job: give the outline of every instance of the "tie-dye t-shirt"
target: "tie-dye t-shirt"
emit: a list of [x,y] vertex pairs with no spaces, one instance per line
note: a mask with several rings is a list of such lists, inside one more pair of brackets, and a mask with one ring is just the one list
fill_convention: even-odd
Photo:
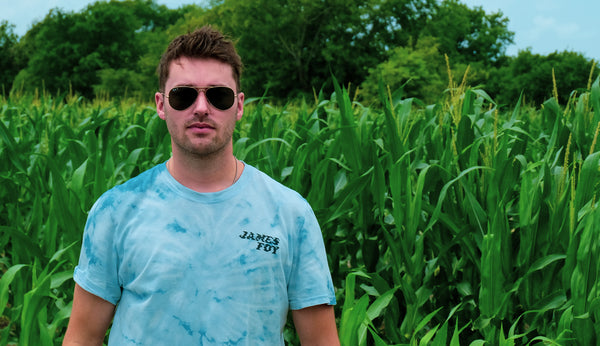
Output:
[[163,163],[112,189],[99,198],[90,212],[85,230],[79,263],[75,270],[74,279],[83,289],[117,305],[108,345],[283,345],[283,331],[289,308],[298,309],[321,304],[335,305],[335,297],[321,232],[313,212],[306,201],[297,193],[276,182],[250,165],[246,165],[240,179],[230,187],[217,193],[198,193],[179,184],[170,174]]

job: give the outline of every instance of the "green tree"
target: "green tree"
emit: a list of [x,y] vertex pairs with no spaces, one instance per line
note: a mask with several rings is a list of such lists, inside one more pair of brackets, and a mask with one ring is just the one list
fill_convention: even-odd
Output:
[[310,92],[312,87],[318,88],[328,82],[333,72],[339,80],[362,80],[367,73],[369,67],[374,65],[381,60],[383,51],[374,48],[377,44],[365,30],[366,25],[362,18],[370,9],[369,2],[354,0],[326,0],[322,1],[302,0],[287,0],[281,1],[257,0],[253,1],[237,0],[227,0],[205,11],[200,20],[194,19],[197,24],[214,24],[222,30],[238,40],[238,49],[247,69],[244,78],[244,89],[254,95],[259,95],[269,88],[269,95],[282,97],[299,92]]
[[422,33],[424,35],[436,37],[439,43],[440,53],[448,55],[453,63],[465,63],[480,62],[487,66],[499,66],[504,62],[505,50],[508,45],[513,43],[514,33],[508,30],[508,19],[500,12],[488,14],[480,7],[470,8],[456,0],[448,0],[442,2],[433,12]]
[[135,66],[128,68],[121,67],[115,68],[109,68],[98,71],[99,83],[93,86],[96,93],[105,93],[113,97],[134,96],[139,99],[146,99],[153,102],[154,96],[154,91],[158,90],[156,71],[161,55],[172,37],[167,34],[169,28],[191,10],[197,8],[195,5],[187,5],[177,9],[170,9],[163,5],[157,5],[153,0],[125,2],[143,24],[142,28],[136,30],[135,36],[140,50]]
[[372,32],[372,36],[381,46],[380,48],[386,51],[394,47],[403,46],[409,46],[414,49],[418,43],[419,37],[423,36],[423,31],[439,6],[439,1],[435,0],[370,0],[369,5],[370,11],[363,18],[365,21],[368,31]]
[[[246,65],[243,83],[246,92],[256,96],[269,89],[268,95],[283,97],[299,93],[311,93],[313,88],[328,86],[332,72],[342,84],[351,83],[357,85],[363,82],[369,74],[369,70],[388,59],[396,47],[408,47],[415,49],[421,37],[432,36],[437,38],[442,60],[444,52],[457,57],[453,63],[462,63],[470,61],[501,59],[504,45],[512,41],[512,34],[506,28],[507,21],[499,14],[487,15],[480,8],[473,10],[453,0],[448,4],[434,0],[321,0],[284,0],[280,1],[260,0],[225,0],[211,2],[211,6],[186,15],[185,20],[176,25],[179,34],[204,24],[213,24],[238,40],[238,49]],[[448,36],[445,28],[436,22],[444,20],[444,25],[454,26],[454,22],[444,17],[456,9],[462,11],[457,15],[466,17],[463,25],[453,27],[453,34]]]
[[[487,15],[480,7],[472,10],[454,0],[440,2],[436,0],[286,0],[213,0],[208,7],[189,6],[176,10],[170,10],[152,0],[95,2],[80,13],[67,13],[54,9],[28,32],[18,45],[28,67],[20,72],[13,87],[40,88],[53,92],[72,89],[88,97],[100,91],[113,95],[144,93],[150,88],[156,88],[155,68],[166,45],[172,38],[202,25],[212,24],[235,39],[245,65],[243,89],[250,96],[260,96],[268,89],[268,95],[281,98],[301,94],[312,94],[313,90],[325,87],[330,91],[332,73],[340,83],[359,85],[368,77],[369,71],[395,54],[397,46],[418,50],[419,41],[435,37],[442,62],[444,54],[449,54],[452,65],[478,64],[482,66],[500,65],[505,45],[512,42],[512,34],[506,28],[507,20],[500,14]],[[427,80],[429,76],[413,76],[412,80]]]
[[72,88],[87,97],[93,96],[93,85],[98,83],[97,71],[113,66],[131,67],[135,61],[137,47],[134,36],[135,18],[132,14],[122,9],[118,2],[103,3],[99,2],[89,6],[82,13],[65,13],[58,9],[52,9],[42,22],[35,24],[31,36],[26,36],[28,46],[34,47],[26,71],[21,75],[31,79],[25,82],[32,87],[41,87],[50,92],[64,91]]
[[18,65],[15,53],[15,48],[18,41],[17,35],[13,33],[14,25],[4,20],[0,22],[0,71],[3,71],[0,75],[0,94],[6,94],[11,88],[12,82],[18,71]]
[[415,97],[429,103],[435,102],[448,84],[446,68],[443,56],[438,52],[438,45],[434,38],[422,38],[414,49],[410,46],[394,48],[391,53],[389,59],[370,70],[369,76],[361,85],[362,102],[369,102],[369,100],[378,100],[378,85],[380,81],[394,93],[400,93],[402,98]]
[[[556,85],[560,103],[565,104],[572,92],[586,87],[588,83],[594,62],[589,60],[579,53],[569,51],[555,52],[546,56],[532,53],[530,49],[519,51],[518,56],[509,59],[507,65],[499,68],[493,72],[487,88],[490,93],[499,103],[510,104],[519,98],[520,93],[524,94],[526,102],[538,106],[553,95],[553,69],[556,81]],[[598,65],[594,71],[596,77],[598,73]]]
[[270,1],[266,0],[227,0],[223,1],[212,1],[210,6],[187,14],[185,20],[175,25],[173,32],[181,33],[205,24],[212,24],[238,40],[238,48],[246,67],[243,85],[245,92],[258,96],[268,89],[268,95],[280,97],[301,93],[311,93],[313,88],[318,88],[329,84],[332,72],[338,80],[357,84],[363,81],[370,69],[385,59],[392,46],[409,41],[412,34],[408,33],[407,27],[418,28],[427,16],[423,8],[435,5],[435,0],[414,0],[398,1],[376,0],[363,1],[355,0],[325,0],[321,1],[301,0]]
[[[181,14],[159,5],[153,0],[135,0],[119,1],[113,0],[109,2],[101,1],[95,2],[79,13],[65,12],[55,8],[40,22],[36,24],[24,37],[23,48],[29,57],[26,69],[20,73],[16,81],[16,88],[24,85],[25,89],[42,88],[50,92],[66,91],[72,89],[87,97],[93,97],[95,91],[103,89],[102,85],[111,87],[107,92],[121,95],[125,89],[136,90],[140,84],[138,80],[132,80],[115,90],[114,78],[105,71],[122,71],[117,79],[123,81],[123,76],[137,76],[140,58],[147,51],[141,44],[142,33],[161,31]],[[156,64],[161,53],[156,52]]]

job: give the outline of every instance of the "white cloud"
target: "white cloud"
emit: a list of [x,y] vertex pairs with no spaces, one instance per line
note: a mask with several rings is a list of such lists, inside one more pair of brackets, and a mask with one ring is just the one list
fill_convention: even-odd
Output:
[[554,18],[537,15],[533,17],[531,24],[532,24],[531,28],[527,32],[525,37],[529,40],[535,40],[539,39],[543,37],[556,26],[556,21]]
[[538,16],[533,17],[533,26],[530,32],[531,38],[539,38],[541,34],[550,32],[555,34],[563,38],[567,38],[572,37],[577,34],[580,29],[579,25],[575,23],[570,22],[558,21],[555,17],[547,16]]

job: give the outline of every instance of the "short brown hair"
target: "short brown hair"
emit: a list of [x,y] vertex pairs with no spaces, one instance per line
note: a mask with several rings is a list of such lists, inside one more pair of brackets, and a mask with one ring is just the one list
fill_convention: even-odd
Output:
[[243,66],[241,59],[236,50],[233,42],[219,31],[208,25],[195,30],[195,31],[176,37],[169,45],[161,58],[157,71],[159,78],[159,87],[161,92],[163,92],[169,75],[169,68],[171,62],[182,57],[195,58],[212,58],[228,64],[232,67],[234,81],[239,92],[241,74]]

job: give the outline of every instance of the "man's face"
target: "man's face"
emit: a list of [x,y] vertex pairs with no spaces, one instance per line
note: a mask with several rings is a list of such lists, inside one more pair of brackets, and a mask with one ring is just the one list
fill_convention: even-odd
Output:
[[225,110],[221,110],[210,104],[206,97],[205,90],[200,91],[193,104],[188,108],[181,110],[172,109],[168,96],[171,89],[184,86],[203,88],[218,86],[226,86],[236,91],[236,84],[233,77],[231,66],[227,64],[214,59],[198,59],[183,57],[170,63],[169,77],[165,86],[165,93],[156,93],[155,98],[158,114],[161,119],[165,120],[171,137],[173,154],[191,155],[199,157],[204,157],[232,153],[232,136],[237,121],[241,119],[243,112],[244,93],[236,94],[233,105]]

